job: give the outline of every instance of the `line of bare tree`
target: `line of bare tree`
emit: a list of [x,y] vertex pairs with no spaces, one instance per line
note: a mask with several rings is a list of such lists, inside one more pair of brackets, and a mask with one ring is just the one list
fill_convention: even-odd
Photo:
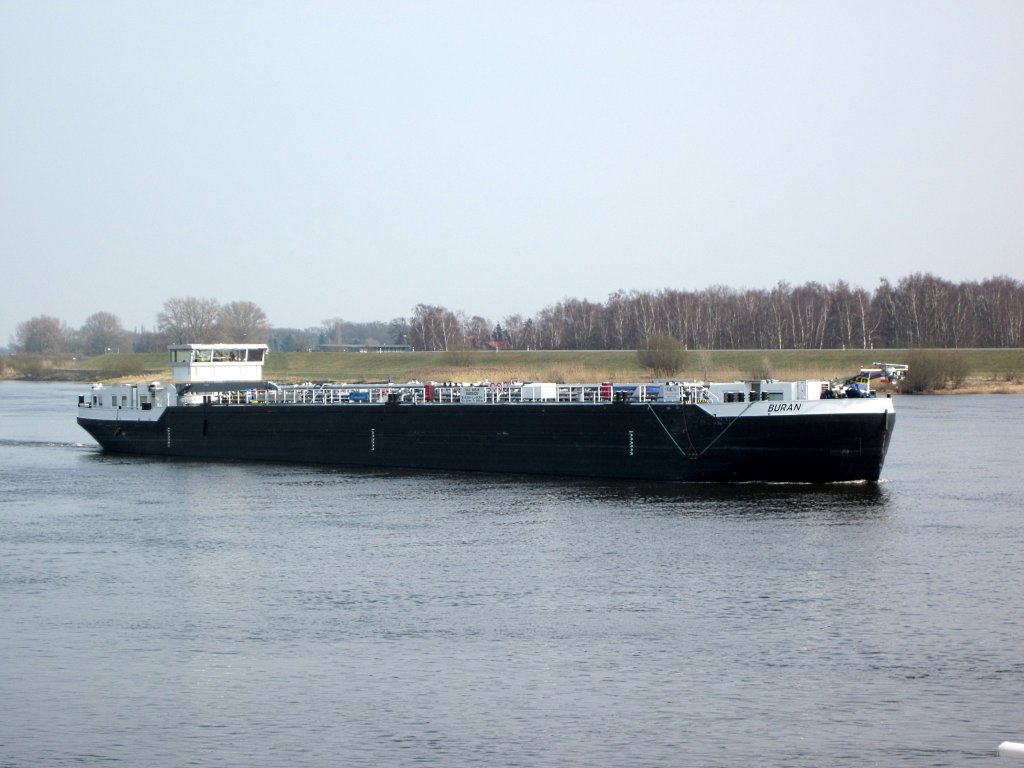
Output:
[[617,291],[602,302],[568,298],[545,308],[529,319],[515,313],[498,322],[438,305],[418,304],[408,318],[357,323],[335,318],[306,329],[273,328],[260,306],[244,300],[221,305],[216,299],[173,298],[166,301],[153,331],[126,332],[116,315],[102,311],[89,316],[81,329],[70,329],[59,319],[43,315],[20,323],[10,343],[15,351],[28,354],[99,353],[110,351],[160,351],[169,343],[204,342],[269,342],[273,349],[292,351],[342,344],[403,344],[418,350],[490,349],[638,349],[654,336],[670,336],[691,349],[939,348],[1014,347],[1024,346],[1024,283],[1003,275],[976,282],[956,283],[918,272],[893,283],[883,279],[873,292],[839,281],[830,285],[812,282],[794,286],[782,282],[770,289],[736,289],[718,285],[701,290]]
[[257,304],[247,301],[238,301],[222,304],[215,299],[189,297],[168,299],[157,316],[155,331],[138,330],[132,333],[126,330],[117,316],[104,310],[88,316],[80,329],[73,329],[60,319],[49,315],[39,315],[19,324],[11,340],[11,347],[17,353],[37,355],[53,355],[72,354],[95,355],[107,353],[162,351],[168,344],[193,342],[200,340],[265,342],[271,330],[266,314]]
[[781,283],[770,289],[739,289],[717,286],[697,291],[674,290],[615,292],[604,303],[568,298],[542,310],[533,318],[511,315],[489,330],[488,321],[431,305],[418,305],[408,323],[407,336],[416,348],[439,350],[460,346],[553,349],[637,349],[656,334],[673,337],[692,349],[753,349],[892,348],[929,347],[952,348],[1021,346],[1024,329],[1024,283],[1002,275],[979,282],[954,283],[920,272],[893,283],[883,279],[873,293],[840,281],[827,286],[815,281],[796,286]]

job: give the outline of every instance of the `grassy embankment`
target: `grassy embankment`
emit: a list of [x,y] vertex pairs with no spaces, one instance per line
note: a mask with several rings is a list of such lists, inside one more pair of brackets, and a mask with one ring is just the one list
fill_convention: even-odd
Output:
[[[385,380],[390,376],[395,381],[498,381],[511,379],[564,382],[649,380],[651,374],[640,366],[635,351],[514,351],[492,352],[458,351],[374,354],[346,353],[272,353],[268,358],[264,377],[282,383],[305,381],[364,382]],[[874,361],[905,362],[913,353],[904,350],[769,350],[761,351],[691,351],[678,378],[724,380],[752,377],[787,379],[814,378],[827,379],[856,372],[861,367]],[[146,354],[114,354],[74,360],[44,360],[13,357],[1,359],[0,377],[45,380],[122,381],[169,380],[170,373],[165,353]],[[966,374],[955,392],[1024,392],[1024,349],[985,349],[935,353],[957,356]]]

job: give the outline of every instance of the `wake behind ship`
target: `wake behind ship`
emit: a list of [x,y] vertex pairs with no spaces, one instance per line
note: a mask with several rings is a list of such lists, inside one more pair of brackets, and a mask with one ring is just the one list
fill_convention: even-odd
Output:
[[78,423],[108,452],[174,457],[325,464],[345,466],[569,476],[616,479],[718,482],[741,481],[794,482],[873,481],[879,479],[895,420],[892,397],[878,397],[870,388],[871,378],[901,379],[907,366],[880,363],[842,382],[753,380],[724,383],[679,382],[568,384],[540,382],[276,385],[262,377],[267,345],[223,344],[171,345],[172,384],[96,385],[79,399]]

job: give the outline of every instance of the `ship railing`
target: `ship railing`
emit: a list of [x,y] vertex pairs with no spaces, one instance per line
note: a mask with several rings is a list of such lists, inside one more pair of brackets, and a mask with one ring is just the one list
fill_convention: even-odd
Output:
[[265,400],[261,392],[254,402],[275,404],[326,405],[357,403],[386,403],[391,401],[404,402],[423,402],[422,387],[374,384],[368,385],[303,384],[297,385],[280,386],[277,390],[267,390]]
[[570,404],[577,403],[597,404],[615,402],[649,403],[664,402],[715,402],[718,398],[702,385],[694,383],[671,385],[655,383],[641,384],[583,383],[487,382],[469,384],[465,383],[446,382],[442,383],[372,384],[312,384],[276,385],[206,393],[194,401],[225,405],[266,404],[321,405],[402,403],[407,404],[432,403],[447,404],[548,403]]

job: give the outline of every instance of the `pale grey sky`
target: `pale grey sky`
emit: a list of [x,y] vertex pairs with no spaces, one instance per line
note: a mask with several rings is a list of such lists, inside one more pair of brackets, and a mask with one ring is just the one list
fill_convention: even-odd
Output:
[[305,2],[0,2],[0,249],[4,274],[0,318],[0,346],[23,319],[50,313],[77,327],[93,311],[114,311],[128,328],[153,325],[165,299],[180,295],[256,301],[276,326],[311,326],[328,317],[388,321],[424,301],[496,320],[514,312],[529,315],[568,296],[603,302],[616,289],[751,287],[841,279],[866,288],[922,270],[955,281],[1024,273],[1024,1],[900,2]]

